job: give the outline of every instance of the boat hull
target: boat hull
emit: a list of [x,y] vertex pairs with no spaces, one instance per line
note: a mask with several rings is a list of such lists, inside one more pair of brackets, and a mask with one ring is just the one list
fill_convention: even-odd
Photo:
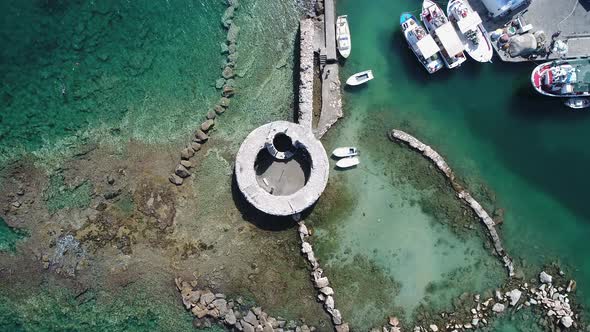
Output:
[[336,166],[341,169],[345,169],[354,167],[360,164],[360,159],[359,161],[358,157],[347,157],[349,158],[344,158],[340,160],[336,163]]
[[[536,91],[541,94],[546,96],[564,98],[571,98],[590,97],[590,66],[590,59],[571,59],[569,60],[560,60],[543,63],[534,68],[531,74],[531,83]],[[576,81],[572,82],[564,82],[572,86],[572,90],[560,91],[552,89],[556,85],[554,69],[566,68],[570,70],[573,68],[576,75]]]
[[360,72],[353,75],[347,79],[346,84],[350,86],[356,86],[361,85],[373,79],[374,78],[373,74],[371,70],[367,70],[367,71]]
[[[432,60],[431,61],[430,56],[427,60],[420,51],[419,47],[412,40],[410,36],[411,33],[415,33],[415,30],[419,28],[424,29],[419,24],[418,20],[410,13],[403,13],[400,17],[400,25],[405,38],[408,45],[418,60],[430,75],[440,70],[445,65],[438,55],[436,55],[436,59]],[[412,27],[409,23],[413,21],[416,27]]]
[[339,147],[341,148],[336,148],[332,153],[335,157],[342,158],[356,156],[359,154],[358,150],[354,147]]
[[[445,48],[437,34],[436,30],[440,28],[444,25],[449,22],[448,18],[439,6],[435,3],[429,0],[424,0],[422,6],[422,12],[420,16],[423,23],[427,31],[432,34],[435,38],[441,49],[440,53],[444,62],[446,67],[450,69],[456,68],[466,61],[467,59],[463,52],[456,53],[453,57],[445,51]],[[444,24],[437,24],[435,19],[430,17],[431,16],[427,14],[431,8],[436,11],[441,22],[444,22]]]
[[340,55],[344,58],[348,58],[350,54],[351,50],[351,39],[349,27],[347,17],[347,15],[343,15],[338,17],[336,23],[336,33],[337,49]]
[[447,6],[447,16],[454,24],[458,34],[465,48],[465,52],[474,60],[480,62],[491,62],[493,55],[493,48],[487,31],[481,23],[468,31],[473,31],[476,36],[477,44],[471,40],[462,32],[458,25],[462,18],[457,12],[462,6],[467,12],[467,14],[474,12],[467,1],[461,0],[451,0]]

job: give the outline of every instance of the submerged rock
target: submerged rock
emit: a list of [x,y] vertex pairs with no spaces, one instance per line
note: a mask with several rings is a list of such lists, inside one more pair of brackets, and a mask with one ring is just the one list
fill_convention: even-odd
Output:
[[517,304],[521,297],[522,293],[521,291],[517,289],[514,289],[508,293],[508,295],[510,299],[510,304],[511,306],[515,306]]
[[493,305],[492,310],[493,311],[497,313],[502,313],[505,309],[505,308],[504,304],[498,303],[497,303]]
[[201,130],[205,132],[208,132],[215,124],[214,120],[210,119],[207,120],[201,124]]
[[203,143],[207,141],[209,137],[207,137],[209,136],[200,129],[198,129],[195,133],[195,139],[197,143]]
[[175,174],[181,177],[182,178],[186,178],[190,176],[190,173],[186,167],[181,164],[178,164],[175,170]]
[[547,273],[544,271],[542,271],[539,276],[539,279],[541,283],[548,284],[552,283],[552,276]]

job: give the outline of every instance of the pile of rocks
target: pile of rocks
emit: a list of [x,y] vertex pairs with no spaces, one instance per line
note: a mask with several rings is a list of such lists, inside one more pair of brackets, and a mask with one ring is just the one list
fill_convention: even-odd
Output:
[[221,22],[227,31],[226,41],[221,43],[221,53],[226,56],[221,67],[221,76],[215,83],[215,88],[221,91],[221,97],[216,105],[210,110],[206,114],[204,122],[195,131],[191,142],[180,151],[181,160],[176,166],[174,171],[169,177],[169,181],[177,186],[183,184],[184,180],[191,175],[190,169],[194,166],[190,160],[201,148],[201,146],[207,142],[211,131],[215,125],[216,118],[227,110],[230,104],[230,98],[234,96],[236,91],[235,84],[235,72],[236,62],[238,58],[237,47],[237,38],[240,28],[234,23],[234,16],[239,6],[238,0],[227,0],[227,7],[221,19]]
[[196,280],[190,283],[179,278],[175,278],[176,288],[180,291],[185,308],[190,311],[196,317],[192,324],[198,327],[210,327],[210,318],[220,323],[224,324],[228,329],[249,332],[311,332],[316,330],[314,326],[299,325],[294,321],[287,321],[279,317],[275,318],[270,316],[259,307],[253,307],[249,309],[242,308],[240,300],[227,299],[225,295],[220,293],[215,294],[208,289],[198,289]]
[[[415,326],[413,332],[435,332],[441,330],[439,326],[443,327],[445,331],[461,331],[479,328],[488,325],[488,321],[501,314],[508,308],[513,308],[517,311],[524,307],[537,306],[545,316],[551,319],[556,326],[560,325],[560,328],[578,328],[575,319],[579,319],[578,315],[574,313],[570,305],[567,293],[575,291],[576,284],[574,280],[569,281],[567,287],[557,287],[552,285],[553,277],[544,271],[539,274],[540,287],[534,287],[524,283],[506,291],[496,290],[494,296],[481,301],[480,295],[474,295],[474,305],[469,311],[470,321],[463,318],[456,318],[461,315],[457,312],[449,314],[442,313],[441,318],[449,320],[441,324],[425,324],[425,326]],[[386,325],[382,331],[400,332],[400,329],[389,329]],[[393,325],[390,318],[390,325]]]
[[463,189],[459,183],[455,181],[455,175],[442,156],[430,147],[409,134],[400,130],[393,129],[390,134],[391,141],[398,140],[406,143],[411,147],[421,152],[427,158],[433,162],[437,167],[447,178],[456,192],[458,197],[471,207],[475,213],[485,225],[489,236],[492,241],[496,252],[506,267],[511,278],[515,275],[514,268],[512,260],[505,251],[502,245],[501,240],[495,228],[495,222],[485,210],[467,191]]
[[303,221],[300,220],[298,230],[299,236],[301,240],[301,251],[312,268],[311,274],[313,285],[318,291],[317,299],[323,303],[324,308],[331,318],[337,332],[349,332],[349,325],[343,321],[342,316],[339,310],[335,308],[334,297],[334,291],[330,286],[328,278],[323,275],[323,271],[318,262],[311,245],[311,244],[305,240],[310,236],[310,232]]

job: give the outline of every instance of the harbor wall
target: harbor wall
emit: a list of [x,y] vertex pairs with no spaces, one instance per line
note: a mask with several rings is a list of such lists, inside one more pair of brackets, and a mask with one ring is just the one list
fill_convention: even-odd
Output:
[[299,78],[298,123],[312,131],[313,107],[313,96],[314,62],[314,23],[312,19],[302,19],[300,22],[300,69]]

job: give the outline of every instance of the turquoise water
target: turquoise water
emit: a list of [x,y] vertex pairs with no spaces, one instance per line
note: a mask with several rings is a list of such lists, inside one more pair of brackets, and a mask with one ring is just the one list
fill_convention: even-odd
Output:
[[[328,134],[327,150],[343,145],[355,145],[361,147],[361,168],[341,173],[332,172],[332,179],[338,181],[356,197],[350,199],[348,215],[340,216],[337,228],[328,217],[315,221],[319,235],[334,228],[350,234],[336,236],[338,244],[324,247],[321,255],[331,263],[344,262],[351,256],[361,254],[385,269],[386,273],[401,284],[399,292],[390,297],[390,307],[400,306],[408,312],[424,299],[425,279],[435,282],[452,268],[470,268],[474,263],[465,251],[472,251],[479,260],[488,260],[481,252],[481,240],[476,236],[463,241],[435,225],[445,220],[424,207],[428,197],[412,207],[413,196],[421,181],[406,181],[412,168],[425,167],[417,157],[413,159],[385,137],[386,131],[395,128],[405,130],[432,146],[444,156],[467,186],[492,212],[494,208],[505,208],[504,223],[501,227],[507,250],[532,279],[546,263],[556,262],[581,285],[577,293],[586,305],[590,304],[590,262],[586,257],[589,249],[586,239],[590,233],[590,214],[585,193],[590,181],[587,172],[590,153],[585,147],[590,135],[590,118],[588,114],[572,112],[557,101],[539,96],[530,88],[529,75],[534,64],[504,64],[497,60],[492,64],[480,64],[470,61],[457,70],[445,70],[431,76],[425,73],[408,48],[397,24],[400,12],[419,10],[419,2],[373,1],[369,3],[344,0],[339,2],[338,13],[349,14],[353,50],[342,71],[342,78],[362,70],[372,69],[376,78],[362,89],[348,90],[345,94],[345,119],[336,131]],[[447,287],[455,297],[466,291],[500,282],[494,266],[460,277],[466,283]],[[438,237],[455,246],[449,257],[443,260],[440,248],[434,249]],[[390,256],[400,249],[408,259]],[[379,311],[376,316],[384,316],[387,310]]]

